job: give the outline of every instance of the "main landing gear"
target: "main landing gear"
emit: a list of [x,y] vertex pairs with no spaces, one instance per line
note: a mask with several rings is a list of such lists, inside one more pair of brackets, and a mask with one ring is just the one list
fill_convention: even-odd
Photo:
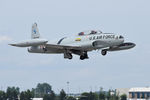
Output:
[[80,55],[80,60],[88,59],[89,58],[87,52],[88,51],[80,52],[75,52],[74,50],[74,52],[66,50],[64,53],[64,58],[67,59],[72,59],[73,58],[72,53],[79,55]]
[[101,53],[104,57],[107,53],[107,50],[102,50]]
[[73,57],[71,53],[64,53],[64,58],[68,59],[72,59]]
[[80,56],[80,60],[88,59],[89,58],[87,54],[87,52],[83,52],[82,56],[81,54]]
[[73,57],[71,53],[69,53],[69,55],[68,59],[72,59]]

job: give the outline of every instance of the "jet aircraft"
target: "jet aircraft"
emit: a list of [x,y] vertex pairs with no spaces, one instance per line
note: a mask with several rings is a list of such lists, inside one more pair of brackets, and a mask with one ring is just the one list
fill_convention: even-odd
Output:
[[32,28],[31,39],[27,40],[17,43],[13,44],[9,44],[9,45],[19,47],[28,47],[28,52],[33,53],[53,54],[64,54],[64,58],[68,59],[72,59],[73,58],[72,54],[74,54],[79,55],[81,60],[87,59],[89,58],[87,53],[90,51],[94,50],[98,50],[101,49],[101,53],[104,57],[106,55],[108,51],[117,51],[130,49],[136,46],[134,45],[136,44],[129,42],[124,42],[124,38],[122,35],[118,35],[113,33],[104,33],[98,30],[97,31],[95,30],[86,31],[78,33],[78,35],[70,37],[64,37],[59,39],[55,41],[50,41],[44,38],[41,38],[36,22],[32,26]]

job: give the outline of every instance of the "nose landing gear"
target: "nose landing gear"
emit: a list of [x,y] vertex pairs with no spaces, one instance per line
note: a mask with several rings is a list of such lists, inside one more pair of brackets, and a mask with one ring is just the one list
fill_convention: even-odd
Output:
[[104,57],[107,53],[107,50],[102,50],[101,53]]

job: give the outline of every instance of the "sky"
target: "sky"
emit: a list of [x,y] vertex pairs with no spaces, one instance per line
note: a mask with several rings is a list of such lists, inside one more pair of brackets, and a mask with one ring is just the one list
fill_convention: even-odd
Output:
[[[78,93],[86,91],[98,91],[101,86],[106,90],[111,89],[121,88],[140,87],[150,86],[150,75],[149,70],[150,60],[150,38],[149,40],[150,34],[150,5],[149,7],[150,1],[148,0],[0,0],[0,68],[0,90],[6,90],[7,86],[18,86],[22,90],[30,89],[36,87],[37,83],[41,83],[46,82],[52,85],[53,90],[57,93],[62,89],[67,90],[67,82],[69,82],[69,93]],[[108,52],[107,56],[102,56],[100,51],[93,51],[88,53],[90,58],[90,59],[83,61],[79,60],[79,56],[74,55],[72,60],[68,60],[63,58],[63,54],[58,55],[50,54],[36,54],[28,53],[26,48],[19,48],[10,46],[7,44],[14,42],[18,42],[23,40],[30,39],[31,35],[31,27],[34,22],[37,22],[41,36],[50,40],[57,38],[62,38],[62,37],[75,35],[83,30],[98,29],[104,32],[109,32],[119,34],[124,36],[126,42],[132,42],[136,44],[136,47],[130,50],[124,51],[112,52]]]

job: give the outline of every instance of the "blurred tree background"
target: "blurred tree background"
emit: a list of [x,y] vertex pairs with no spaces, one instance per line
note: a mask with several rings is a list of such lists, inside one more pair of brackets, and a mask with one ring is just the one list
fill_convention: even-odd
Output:
[[100,88],[100,90],[96,92],[85,92],[77,95],[73,94],[66,94],[66,92],[62,89],[59,94],[57,94],[52,90],[52,86],[50,84],[46,83],[38,83],[36,87],[37,88],[33,88],[30,90],[28,89],[24,91],[20,91],[20,88],[18,87],[8,87],[6,91],[2,91],[1,89],[0,94],[0,100],[32,100],[32,98],[43,98],[43,100],[127,100],[127,96],[125,94],[121,95],[122,96],[117,95],[115,90],[112,90],[104,91],[103,88]]

